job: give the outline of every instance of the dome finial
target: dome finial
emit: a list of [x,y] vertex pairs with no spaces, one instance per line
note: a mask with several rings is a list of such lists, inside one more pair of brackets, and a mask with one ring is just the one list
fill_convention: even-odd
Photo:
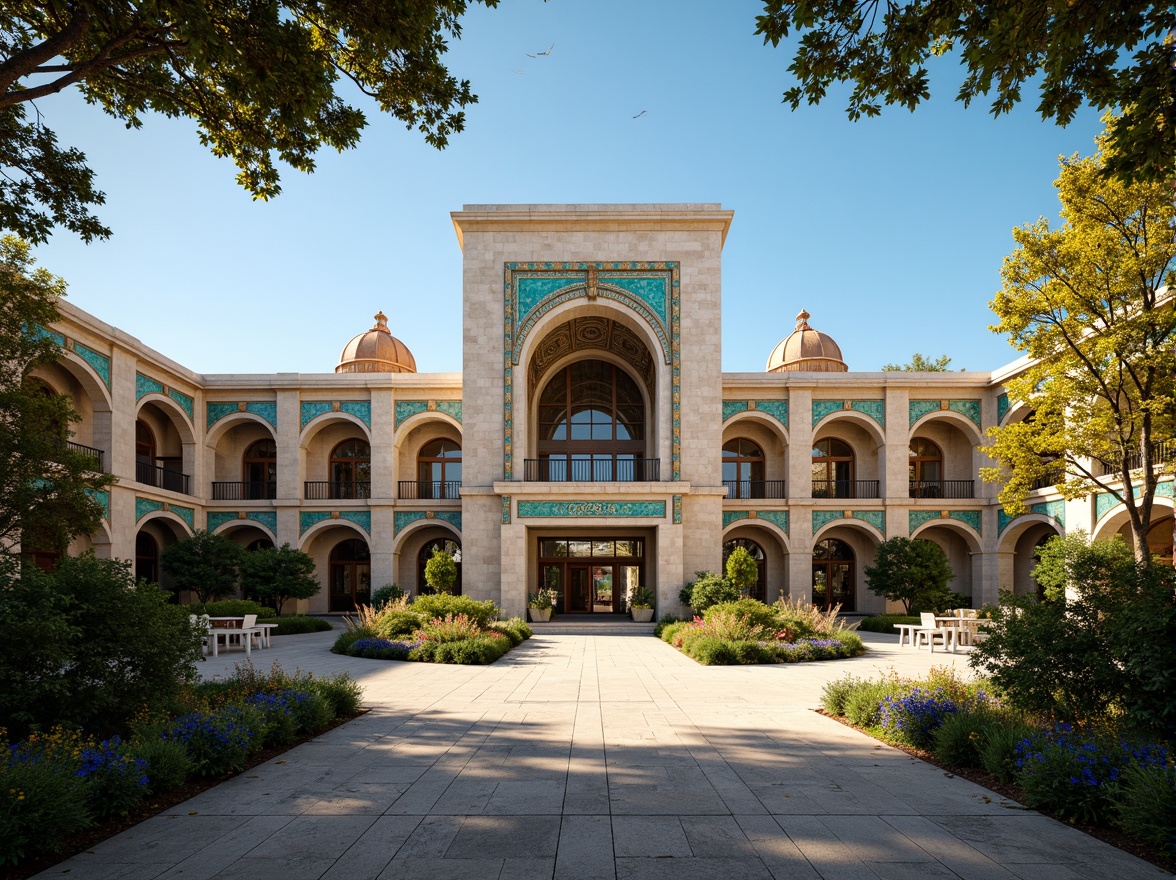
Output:
[[374,317],[376,324],[371,330],[381,331],[390,334],[387,324],[387,317],[380,309]]
[[796,330],[809,330],[813,329],[808,325],[808,320],[811,316],[803,307],[796,317]]

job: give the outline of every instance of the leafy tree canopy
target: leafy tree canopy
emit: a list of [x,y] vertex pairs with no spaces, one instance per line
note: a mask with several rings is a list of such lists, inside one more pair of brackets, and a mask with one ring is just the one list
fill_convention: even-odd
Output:
[[1063,226],[1053,230],[1045,218],[1014,230],[1017,249],[1003,262],[1003,287],[990,305],[1000,320],[991,330],[1008,334],[1013,345],[1032,359],[1024,370],[1006,382],[1009,397],[1030,407],[1033,416],[989,431],[994,443],[986,450],[1002,467],[981,469],[983,479],[1004,482],[999,498],[1010,515],[1024,512],[1023,500],[1038,481],[1049,478],[1067,498],[1085,497],[1094,491],[1108,491],[1127,506],[1138,561],[1147,562],[1147,544],[1158,473],[1154,466],[1158,441],[1173,437],[1176,420],[1176,301],[1170,292],[1176,280],[1176,212],[1170,187],[1161,183],[1124,184],[1103,175],[1107,145],[1102,141],[1095,157],[1064,159],[1056,185],[1062,205]]
[[745,547],[737,546],[729,555],[725,565],[726,580],[739,591],[740,596],[745,597],[749,596],[752,589],[757,585],[759,571],[757,563],[749,551]]
[[881,370],[885,372],[896,371],[919,372],[948,372],[952,358],[946,355],[942,355],[937,358],[930,358],[916,352],[909,363],[904,364],[890,363],[884,364]]
[[315,564],[311,556],[284,543],[280,548],[264,548],[242,554],[240,562],[241,585],[245,595],[255,597],[261,602],[272,601],[277,613],[281,615],[284,602],[289,599],[307,599],[317,594],[321,588],[314,576]]
[[19,544],[26,550],[63,550],[73,537],[97,530],[104,512],[93,493],[113,483],[112,476],[95,472],[95,463],[89,456],[72,451],[67,445],[69,423],[79,418],[66,397],[46,393],[47,387],[29,379],[30,370],[59,359],[61,347],[44,329],[60,317],[55,304],[65,291],[65,283],[42,268],[35,268],[26,243],[10,235],[0,239],[0,553],[11,553]]
[[240,546],[226,537],[203,530],[196,530],[192,537],[177,542],[166,547],[161,555],[161,564],[177,590],[189,590],[197,595],[198,601],[205,604],[218,598],[235,593],[237,587],[241,557],[244,552]]
[[1092,542],[1085,532],[1080,529],[1063,536],[1054,536],[1037,550],[1038,562],[1032,572],[1032,577],[1042,589],[1047,600],[1056,601],[1065,599],[1067,590],[1107,590],[1112,588],[1115,579],[1134,568],[1135,562],[1131,548],[1116,534],[1112,539]]
[[1172,132],[1176,121],[1176,79],[1173,75],[1172,11],[1163,4],[1133,0],[1105,3],[1040,2],[1029,0],[996,3],[959,0],[912,0],[906,3],[766,0],[763,14],[757,17],[757,32],[775,47],[794,30],[801,36],[789,70],[799,82],[784,92],[784,101],[796,109],[802,101],[819,103],[833,83],[852,83],[847,112],[851,119],[880,115],[882,104],[898,104],[912,110],[930,95],[928,64],[933,57],[955,53],[967,72],[956,98],[967,105],[980,96],[992,96],[992,114],[1008,113],[1020,100],[1025,83],[1040,77],[1039,114],[1066,126],[1084,101],[1101,110],[1120,110],[1123,114],[1110,126],[1109,137],[1115,151],[1105,170],[1122,180],[1161,180],[1173,176]]
[[[31,241],[43,242],[58,224],[89,241],[111,234],[90,209],[105,202],[81,151],[60,146],[33,103],[76,85],[86,100],[136,129],[148,111],[196,120],[201,142],[216,155],[232,159],[240,170],[236,180],[256,198],[267,199],[280,193],[277,159],[305,173],[314,170],[314,156],[324,145],[341,151],[355,146],[367,121],[363,112],[340,96],[340,79],[440,149],[464,126],[464,107],[476,101],[467,81],[458,81],[441,62],[448,37],[458,38],[468,0],[351,3],[338,0],[220,0],[155,0],[145,3],[117,3],[106,0],[2,0],[0,14],[0,224]],[[477,0],[492,7],[498,0]]]
[[426,563],[425,570],[425,579],[429,587],[439,593],[451,593],[457,578],[457,568],[453,557],[438,547]]
[[877,548],[873,567],[865,567],[869,589],[876,594],[903,604],[906,614],[910,615],[914,609],[941,610],[949,605],[956,596],[947,589],[947,584],[954,577],[943,549],[929,540],[895,537],[882,542]]

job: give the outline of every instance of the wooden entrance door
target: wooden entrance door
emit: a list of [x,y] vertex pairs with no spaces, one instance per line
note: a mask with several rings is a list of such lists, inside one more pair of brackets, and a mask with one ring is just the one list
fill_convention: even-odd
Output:
[[568,570],[565,605],[569,612],[578,613],[590,613],[592,609],[593,598],[592,579],[592,567],[587,565],[569,565]]

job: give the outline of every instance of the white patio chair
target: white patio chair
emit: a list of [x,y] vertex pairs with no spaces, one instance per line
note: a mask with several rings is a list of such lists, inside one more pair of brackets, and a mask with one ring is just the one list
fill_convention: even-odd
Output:
[[939,627],[934,614],[929,612],[921,612],[921,625],[914,630],[915,644],[916,648],[925,644],[933,654],[935,641],[938,639],[945,649],[948,647],[948,640],[951,634],[946,628]]

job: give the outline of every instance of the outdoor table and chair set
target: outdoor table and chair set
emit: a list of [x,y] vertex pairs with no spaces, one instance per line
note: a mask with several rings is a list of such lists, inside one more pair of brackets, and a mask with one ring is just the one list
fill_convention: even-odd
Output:
[[251,656],[251,651],[255,646],[259,649],[270,647],[271,630],[277,627],[277,624],[269,623],[258,624],[256,613],[237,617],[211,617],[207,615],[191,615],[192,622],[204,628],[203,644],[204,654],[216,657],[221,649],[242,648],[247,656]]
[[899,646],[908,645],[914,648],[926,647],[933,653],[937,642],[947,651],[955,653],[962,647],[971,647],[984,640],[988,635],[981,630],[986,621],[979,619],[976,609],[957,609],[947,614],[938,616],[927,612],[922,612],[920,624],[893,624],[900,634]]

